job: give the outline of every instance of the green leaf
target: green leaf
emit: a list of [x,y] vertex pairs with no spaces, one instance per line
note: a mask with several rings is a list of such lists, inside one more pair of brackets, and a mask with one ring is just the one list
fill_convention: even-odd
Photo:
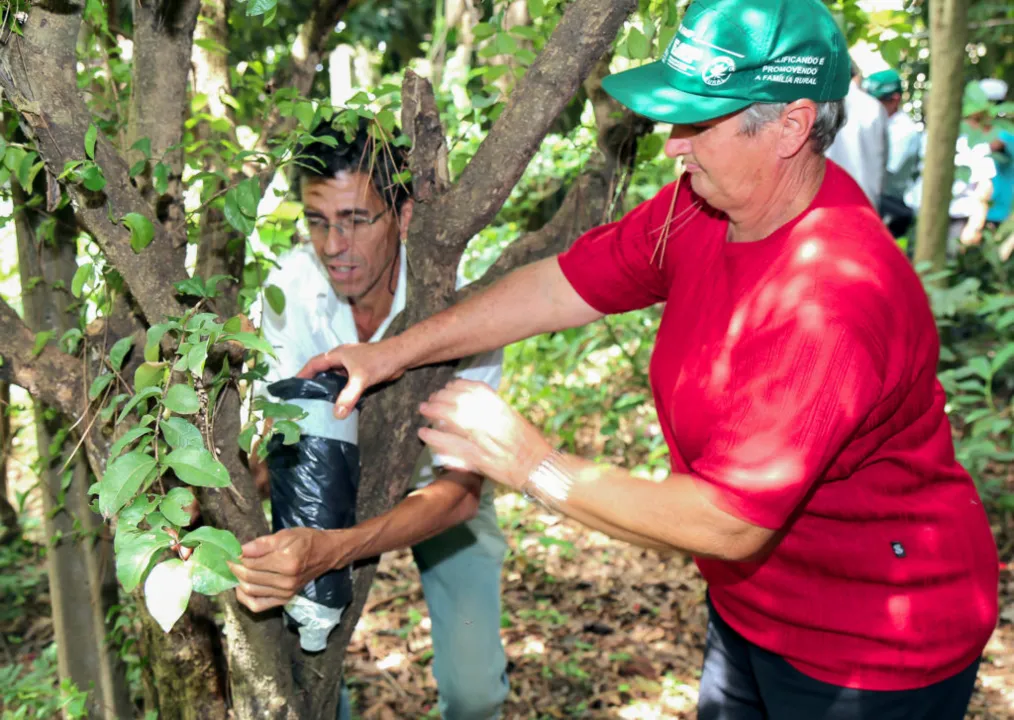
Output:
[[204,487],[228,487],[231,483],[227,470],[205,447],[181,447],[168,454],[164,459],[165,465],[173,469],[179,479],[190,485]]
[[126,393],[122,393],[111,398],[105,407],[100,411],[99,416],[102,422],[107,422],[115,412],[120,403],[121,403],[129,397]]
[[298,424],[290,420],[283,420],[273,424],[272,428],[273,432],[282,433],[284,445],[292,445],[298,442],[301,434],[301,430]]
[[207,38],[200,38],[194,40],[193,44],[209,52],[224,55],[228,55],[228,49],[213,39]]
[[[153,511],[158,507],[158,499],[152,500],[143,494],[136,497],[134,501],[121,510],[117,518],[117,527],[136,527]],[[119,530],[116,535],[119,536]]]
[[248,16],[253,16],[262,15],[275,8],[278,0],[248,0],[246,14]]
[[242,553],[242,547],[238,539],[229,531],[208,526],[202,526],[187,534],[181,538],[180,543],[187,547],[195,547],[200,544],[217,546],[232,560],[238,560]]
[[150,220],[142,214],[136,213],[129,213],[120,219],[130,230],[131,236],[130,243],[134,252],[138,253],[145,249],[154,239],[154,228]]
[[204,441],[198,428],[183,418],[174,416],[163,420],[160,426],[165,440],[171,448],[176,449],[187,447],[203,447]]
[[147,332],[144,354],[145,359],[150,362],[157,362],[159,359],[159,348],[162,338],[171,327],[168,323],[152,325]]
[[94,269],[92,263],[87,263],[78,267],[74,274],[71,286],[71,290],[74,297],[80,298],[85,284],[93,278]]
[[989,361],[985,356],[977,356],[968,361],[967,366],[973,373],[978,375],[984,379],[989,378],[992,374]]
[[627,43],[630,59],[641,60],[649,56],[651,49],[651,44],[647,37],[637,28],[632,28],[628,34]]
[[153,433],[150,428],[142,427],[135,427],[128,430],[111,446],[109,451],[108,460],[115,459],[126,447],[139,438]]
[[255,221],[243,212],[239,204],[237,190],[234,188],[226,193],[223,210],[227,222],[237,231],[245,236],[250,235],[255,230]]
[[265,290],[265,296],[268,303],[271,308],[276,314],[281,315],[285,309],[285,294],[278,286],[271,284]]
[[303,409],[296,405],[285,403],[276,403],[266,400],[261,396],[254,401],[254,409],[262,412],[265,418],[285,419],[292,420],[300,418],[304,415]]
[[187,354],[187,366],[190,372],[197,376],[203,375],[204,367],[208,354],[208,341],[205,340],[191,347]]
[[246,332],[223,334],[222,341],[232,340],[237,341],[246,348],[257,351],[276,357],[273,346],[260,336],[253,333]]
[[117,341],[110,350],[110,362],[113,369],[117,372],[122,369],[123,363],[127,354],[133,345],[134,341],[133,336],[127,336]]
[[174,283],[174,288],[182,294],[187,295],[191,295],[197,297],[207,297],[207,290],[205,286],[203,278],[196,276]]
[[170,547],[173,543],[172,538],[164,531],[143,531],[127,528],[122,528],[117,531],[114,542],[114,549],[117,577],[125,592],[130,593],[139,585],[154,556],[158,551]]
[[130,412],[142,402],[152,397],[161,395],[161,387],[149,387],[137,393],[125,404],[118,417],[117,422],[122,422]]
[[151,158],[151,140],[147,137],[139,138],[129,149],[141,152],[146,160]]
[[257,427],[253,424],[249,424],[238,434],[238,443],[240,448],[245,452],[249,454],[251,452],[252,442]]
[[250,178],[239,183],[236,189],[237,204],[244,215],[250,218],[256,219],[258,212],[258,207],[260,200],[260,189],[259,184],[256,178]]
[[91,191],[96,192],[103,190],[106,185],[106,180],[100,168],[93,163],[88,163],[81,172],[81,181],[85,188]]
[[177,487],[169,491],[158,507],[160,512],[172,523],[178,526],[187,526],[191,521],[191,514],[188,508],[194,503],[195,497],[189,489]]
[[159,162],[155,166],[152,173],[153,183],[153,187],[159,195],[163,195],[168,192],[169,166],[163,162]]
[[88,394],[89,400],[96,400],[108,386],[115,376],[111,373],[106,373],[96,377],[91,384]]
[[94,160],[95,147],[97,139],[98,129],[94,124],[90,124],[86,132],[84,140],[84,144],[86,156],[90,159]]
[[476,24],[473,28],[473,35],[476,40],[483,40],[496,34],[498,28],[488,23],[483,22]]
[[148,524],[152,530],[157,530],[172,526],[172,523],[160,512],[152,512],[146,519]]
[[1009,343],[995,354],[991,364],[991,370],[994,375],[1010,360],[1014,357],[1014,343]]
[[71,354],[76,354],[79,344],[83,338],[83,332],[78,328],[71,328],[64,333],[59,340],[58,344],[62,351]]
[[161,387],[165,381],[167,369],[167,363],[161,362],[151,362],[150,361],[141,364],[136,370],[134,376],[134,388],[135,392],[140,392],[145,389],[151,387]]
[[223,332],[228,333],[235,333],[240,331],[242,327],[242,319],[238,316],[234,316],[227,321],[223,327]]
[[157,471],[156,460],[138,449],[118,458],[109,465],[101,481],[99,497],[99,507],[103,516],[108,518],[114,515],[131,500],[147,479]]
[[169,632],[185,611],[192,591],[190,570],[179,558],[173,558],[154,567],[145,582],[144,588],[145,604],[148,611],[165,633]]
[[527,5],[529,16],[533,19],[538,19],[544,15],[546,9],[544,0],[527,0]]
[[223,550],[214,545],[202,544],[194,552],[187,562],[189,567],[193,590],[199,593],[207,595],[214,595],[228,590],[238,585],[238,580],[229,568],[227,563],[230,558]]
[[[313,127],[313,121],[315,114],[314,106],[309,101],[302,101],[297,103],[294,109],[294,114],[297,119],[305,130],[310,131]],[[347,104],[354,104],[355,97],[349,100]]]
[[183,415],[188,415],[196,413],[200,406],[199,400],[197,394],[194,389],[185,384],[177,384],[171,386],[166,395],[164,403],[169,410],[175,413]]
[[33,357],[36,357],[42,353],[46,345],[55,334],[55,331],[43,331],[36,334],[32,353]]

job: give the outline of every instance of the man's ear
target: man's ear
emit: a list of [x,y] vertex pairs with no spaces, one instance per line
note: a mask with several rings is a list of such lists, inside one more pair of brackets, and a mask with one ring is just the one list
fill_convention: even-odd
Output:
[[783,158],[793,157],[809,142],[810,134],[817,117],[817,108],[814,101],[804,99],[795,101],[787,107],[782,116],[781,134],[778,144],[779,155]]
[[399,239],[404,242],[407,238],[408,232],[412,217],[413,211],[413,199],[409,197],[403,204],[398,217],[399,227]]

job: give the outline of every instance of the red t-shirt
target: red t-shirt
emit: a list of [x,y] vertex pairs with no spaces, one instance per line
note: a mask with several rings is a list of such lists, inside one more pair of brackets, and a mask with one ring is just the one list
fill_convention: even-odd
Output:
[[806,675],[836,685],[872,690],[899,690],[926,686],[963,670],[980,654],[998,620],[998,557],[986,514],[970,475],[956,462],[943,391],[936,377],[940,341],[922,283],[854,181],[830,160],[821,189],[806,212],[762,241],[727,243],[728,218],[703,203],[684,181],[674,200],[675,182],[616,222],[588,232],[558,259],[565,276],[584,300],[599,311],[614,314],[665,302],[650,369],[651,384],[673,471],[717,488],[725,510],[759,526],[786,531],[773,552],[761,561],[744,563],[696,559],[719,614],[752,643],[780,655]]

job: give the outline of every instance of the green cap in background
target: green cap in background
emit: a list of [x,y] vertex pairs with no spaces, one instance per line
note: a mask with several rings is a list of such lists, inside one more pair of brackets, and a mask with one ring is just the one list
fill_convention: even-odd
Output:
[[758,102],[781,103],[807,98],[819,102],[842,99],[847,95],[850,82],[850,62],[846,40],[832,16],[820,0],[693,0],[661,60],[603,78],[602,87],[622,104],[641,115],[658,122],[681,124],[697,123],[730,114]]
[[898,93],[902,93],[903,89],[902,80],[900,75],[896,70],[888,69],[871,74],[863,80],[863,89],[875,98],[880,99]]

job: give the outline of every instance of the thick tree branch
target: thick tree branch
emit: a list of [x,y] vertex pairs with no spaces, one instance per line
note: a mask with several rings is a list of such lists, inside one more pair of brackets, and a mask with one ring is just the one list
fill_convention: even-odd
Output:
[[[201,0],[164,0],[160,2],[132,2],[134,21],[134,55],[127,141],[129,147],[142,138],[150,139],[152,166],[160,159],[170,167],[168,192],[158,198],[149,172],[138,178],[139,188],[157,212],[171,241],[176,261],[181,267],[185,259],[187,235],[182,193],[183,151],[181,145],[187,108],[187,89],[192,43],[198,15],[201,8]],[[145,159],[140,152],[134,150],[130,158],[132,162]]]
[[0,298],[0,355],[3,359],[3,370],[10,375],[5,379],[23,388],[34,398],[57,408],[68,417],[76,417],[81,411],[80,402],[81,374],[80,363],[48,344],[38,356],[34,355],[35,336],[10,306]]
[[587,75],[612,42],[623,22],[636,5],[635,0],[580,0],[570,5],[546,46],[513,91],[503,112],[452,190],[440,200],[446,214],[445,230],[433,237],[433,242],[463,250],[469,239],[491,221],[521,176],[554,120],[571,99]]
[[[77,90],[75,45],[80,25],[80,15],[51,12],[36,5],[32,10],[22,36],[12,35],[0,54],[0,85],[19,112],[23,128],[35,141],[49,172],[60,175],[67,163],[85,159],[85,136],[90,123],[90,113]],[[67,184],[78,220],[94,237],[110,262],[122,275],[134,298],[149,323],[159,322],[168,315],[182,315],[182,308],[176,300],[172,282],[185,277],[185,270],[174,254],[171,241],[161,223],[154,221],[155,241],[145,250],[137,254],[130,248],[130,232],[119,220],[130,212],[154,219],[148,205],[130,180],[126,162],[100,134],[95,149],[95,160],[108,182],[102,192],[91,192],[79,184]]]

